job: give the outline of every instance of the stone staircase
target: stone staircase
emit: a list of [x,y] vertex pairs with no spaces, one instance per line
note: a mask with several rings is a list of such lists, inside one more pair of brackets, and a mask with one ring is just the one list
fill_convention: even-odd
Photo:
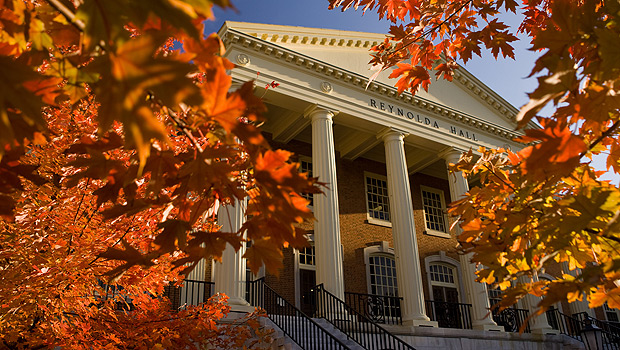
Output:
[[[273,340],[270,349],[275,350],[304,350],[289,336],[272,321],[266,318],[264,326],[274,330]],[[360,345],[353,341],[327,321],[321,318],[312,318],[312,320],[318,324],[331,334],[351,350],[365,350]],[[309,348],[318,349],[330,349],[334,344],[327,339],[312,338],[309,342]],[[301,326],[300,329],[308,329],[310,321],[301,317],[289,316],[284,322],[294,323]],[[297,334],[292,334],[293,338],[297,336]]]

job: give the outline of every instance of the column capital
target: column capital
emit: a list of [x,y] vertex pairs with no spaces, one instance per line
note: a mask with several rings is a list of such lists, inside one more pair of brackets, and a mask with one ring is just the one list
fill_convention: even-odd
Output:
[[340,112],[336,110],[319,104],[313,104],[304,110],[303,114],[305,118],[310,118],[311,120],[322,119],[331,119]]
[[460,158],[460,156],[467,151],[452,147],[447,147],[438,153],[438,156],[446,161],[447,164],[451,163],[456,164]]
[[382,139],[384,142],[392,140],[403,140],[406,135],[407,137],[408,133],[407,132],[391,127],[386,127],[378,132],[377,135],[377,139]]

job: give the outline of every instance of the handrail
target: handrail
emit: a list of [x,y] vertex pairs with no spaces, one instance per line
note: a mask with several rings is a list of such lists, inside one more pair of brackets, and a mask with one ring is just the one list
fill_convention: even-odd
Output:
[[440,328],[472,329],[471,309],[472,305],[470,304],[449,302],[429,300],[425,300],[426,310],[427,314],[432,321],[437,321]]
[[615,334],[620,338],[620,327],[617,325],[609,321],[601,320],[592,317],[585,312],[581,312],[574,315],[577,319],[581,321],[585,321],[590,320],[590,322],[600,328],[608,332]]
[[530,326],[528,321],[529,317],[529,310],[525,309],[521,309],[514,307],[507,308],[500,311],[498,307],[494,307],[494,301],[499,299],[490,299],[491,303],[491,312],[493,319],[499,326],[503,326],[506,332],[519,332],[523,329],[523,333],[530,333],[531,331]]
[[583,341],[581,334],[583,329],[589,324],[594,324],[601,329],[603,344],[603,349],[608,350],[616,350],[620,349],[620,334],[601,327],[605,322],[591,317],[591,316],[586,313],[582,313],[571,316],[562,313],[555,309],[546,311],[548,321],[551,327],[557,330],[562,334],[566,335],[580,341]]
[[345,303],[374,322],[376,323],[389,324],[402,324],[402,320],[400,308],[402,297],[390,296],[349,292],[344,292]]
[[344,350],[350,350],[350,348],[324,328],[282,297],[264,282],[264,277],[254,281],[248,282],[248,301],[251,305],[261,307],[266,311],[269,318],[273,322],[290,338],[304,350],[321,350],[325,349]]
[[182,287],[177,287],[171,284],[165,288],[164,295],[170,299],[173,310],[180,310],[184,309],[188,306],[195,306],[207,301],[212,296],[214,283],[209,281],[205,281],[185,279]]
[[341,331],[356,342],[365,349],[370,350],[380,350],[384,349],[401,350],[415,350],[415,349],[371,320],[348,305],[328,291],[321,284],[315,287],[317,306],[317,316],[324,318]]
[[581,331],[585,325],[585,322],[576,318],[562,313],[557,309],[553,309],[546,311],[546,315],[548,323],[551,327],[556,330],[560,333],[581,341]]
[[586,324],[592,324],[597,326],[602,331],[603,348],[607,350],[608,349],[612,349],[616,350],[620,349],[620,335],[619,328],[612,324],[607,321],[600,320],[592,317],[588,313],[583,312],[574,315],[579,322],[583,328]]

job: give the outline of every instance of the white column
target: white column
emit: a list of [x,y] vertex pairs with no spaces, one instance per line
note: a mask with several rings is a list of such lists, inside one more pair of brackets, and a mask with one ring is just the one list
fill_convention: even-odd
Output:
[[[549,325],[546,313],[544,313],[538,316],[530,318],[530,329],[533,334],[559,334],[559,331],[554,329]],[[523,302],[524,308],[528,310],[531,316],[534,313],[540,300],[540,297],[537,297],[531,294],[527,294],[522,300]],[[527,283],[526,277],[520,277],[519,280],[520,283]],[[532,282],[538,282],[538,277],[535,273],[532,278]]]
[[[476,282],[476,266],[471,260],[473,253],[460,256],[461,269],[463,273],[462,279],[464,284],[468,302],[472,305],[471,313],[472,319],[472,325],[474,329],[483,330],[504,331],[503,327],[497,325],[492,318],[490,311],[490,305],[486,285],[482,283]],[[452,173],[448,172],[448,179],[452,202],[460,199],[469,189],[467,181],[463,176],[461,172]],[[452,149],[439,155],[446,161],[446,165],[457,163],[462,152]],[[456,226],[457,235],[461,233],[461,226]]]
[[[588,314],[591,317],[595,318],[594,312],[589,306],[586,295],[582,293],[582,300],[577,300],[569,304],[569,305],[571,316],[575,314],[584,313]],[[569,274],[574,277],[577,277],[578,273],[578,270],[570,270],[569,267],[568,262],[564,261],[566,262],[562,262],[561,266],[564,274]]]
[[401,307],[402,320],[404,325],[415,326],[430,326],[437,327],[437,322],[429,320],[425,312],[425,306],[421,268],[414,221],[412,200],[406,163],[404,149],[403,133],[390,129],[379,135],[384,140],[387,172],[387,179],[392,229],[394,244],[398,290],[403,300]]
[[333,119],[335,112],[315,106],[305,114],[311,119],[312,131],[312,173],[314,177],[318,177],[318,181],[326,183],[328,187],[323,189],[323,194],[314,194],[313,203],[314,216],[317,220],[314,224],[314,237],[316,260],[316,278],[317,284],[323,284],[326,290],[330,292],[340,299],[344,301],[344,288],[341,243],[340,230],[338,196],[333,133]]
[[[241,248],[237,251],[228,243],[222,255],[222,263],[216,262],[214,271],[215,293],[225,293],[229,298],[228,303],[231,307],[233,311],[252,311],[248,303],[245,299],[245,284],[246,262],[242,257],[245,252],[245,243],[243,242]],[[218,213],[218,224],[222,226],[222,232],[237,232],[241,227],[245,220],[245,212],[246,200],[236,200],[234,205],[230,205],[220,206]]]

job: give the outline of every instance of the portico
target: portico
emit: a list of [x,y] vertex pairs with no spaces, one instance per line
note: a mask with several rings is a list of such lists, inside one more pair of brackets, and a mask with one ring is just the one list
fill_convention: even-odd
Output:
[[[489,300],[485,286],[475,281],[475,267],[468,256],[459,256],[454,248],[456,242],[445,212],[447,203],[458,198],[469,189],[466,179],[448,173],[447,164],[456,162],[461,150],[476,149],[480,146],[519,148],[513,141],[516,110],[466,71],[459,72],[453,83],[439,82],[427,93],[398,95],[384,75],[369,83],[364,62],[367,48],[382,40],[381,36],[352,33],[305,32],[303,28],[235,23],[228,23],[219,32],[228,48],[227,57],[240,66],[231,73],[235,82],[256,79],[256,90],[266,103],[269,110],[262,128],[275,147],[290,149],[311,163],[312,175],[328,184],[324,194],[315,194],[312,206],[317,222],[306,228],[312,236],[314,250],[294,251],[286,258],[293,267],[284,270],[296,284],[292,291],[287,291],[291,286],[281,285],[282,292],[299,305],[305,293],[299,270],[311,266],[317,283],[343,301],[353,293],[400,298],[398,312],[403,325],[437,327],[444,323],[437,316],[445,303],[470,305],[471,329],[503,331],[489,315]],[[277,88],[263,88],[273,81],[280,83]],[[430,272],[422,268],[428,259]]]

